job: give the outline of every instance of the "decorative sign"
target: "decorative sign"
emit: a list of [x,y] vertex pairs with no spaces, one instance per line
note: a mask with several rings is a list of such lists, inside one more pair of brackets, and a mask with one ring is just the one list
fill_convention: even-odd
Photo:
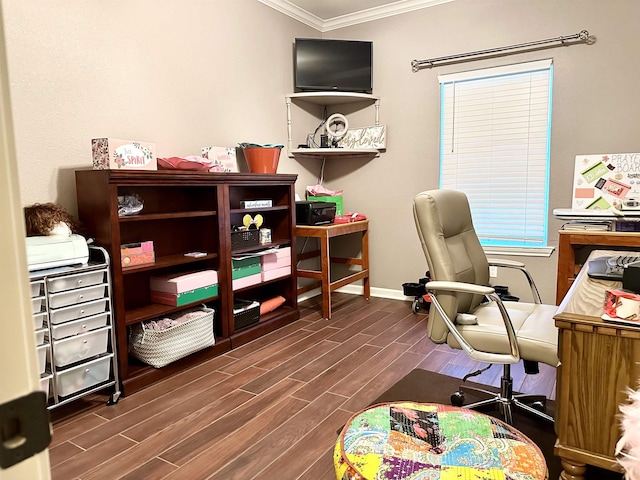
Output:
[[378,126],[373,126],[361,128],[349,129],[338,143],[339,147],[347,149],[364,149],[369,148],[382,149],[386,149],[386,125],[376,125]]
[[589,209],[598,210],[621,209],[623,200],[627,201],[633,198],[640,199],[640,153],[620,153],[622,154],[576,155],[575,162],[572,209]]
[[228,147],[210,146],[208,147],[203,147],[201,150],[202,157],[206,158],[212,162],[211,172],[238,172],[238,167],[235,147]]

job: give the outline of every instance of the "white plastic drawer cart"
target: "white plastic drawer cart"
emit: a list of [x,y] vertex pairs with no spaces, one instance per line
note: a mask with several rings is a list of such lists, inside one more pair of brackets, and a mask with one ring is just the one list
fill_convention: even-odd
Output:
[[51,409],[93,392],[114,387],[107,404],[116,404],[121,394],[117,362],[116,342],[112,303],[110,261],[107,251],[101,247],[90,246],[88,264],[60,267],[30,272],[30,279],[33,317],[41,379],[41,387],[48,397],[48,408]]

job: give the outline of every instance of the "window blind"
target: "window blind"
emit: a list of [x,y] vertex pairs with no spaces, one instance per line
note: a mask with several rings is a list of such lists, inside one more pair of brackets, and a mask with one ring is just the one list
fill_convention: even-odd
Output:
[[552,87],[552,60],[540,61],[440,76],[441,96],[440,187],[464,191],[469,199],[475,228],[484,246],[513,246],[520,247],[547,246],[548,183]]

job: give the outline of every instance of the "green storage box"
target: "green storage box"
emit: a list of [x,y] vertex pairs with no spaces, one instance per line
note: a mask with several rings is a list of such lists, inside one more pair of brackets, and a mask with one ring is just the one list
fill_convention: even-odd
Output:
[[245,267],[241,268],[234,268],[232,271],[232,280],[243,278],[252,275],[261,273],[261,266],[258,258],[258,264]]
[[336,204],[336,216],[340,216],[344,214],[343,201],[343,195],[337,196],[313,196],[307,195],[306,199],[309,201],[330,202]]
[[157,303],[175,306],[181,306],[200,301],[209,299],[218,295],[218,284],[202,287],[191,291],[175,294],[156,291],[152,290],[150,293],[151,301]]
[[254,266],[256,265],[260,265],[260,256],[252,256],[248,257],[239,259],[232,259],[232,267],[234,270],[237,269]]

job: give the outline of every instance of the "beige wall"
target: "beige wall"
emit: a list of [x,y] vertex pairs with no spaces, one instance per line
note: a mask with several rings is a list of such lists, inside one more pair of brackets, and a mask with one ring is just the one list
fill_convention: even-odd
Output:
[[[576,153],[639,152],[636,115],[640,94],[636,84],[640,69],[635,47],[640,43],[640,2],[629,0],[461,0],[322,34],[254,0],[119,0],[60,1],[2,0],[4,15],[22,204],[55,200],[75,214],[74,169],[90,165],[90,139],[99,135],[156,142],[159,156],[198,154],[202,145],[234,145],[243,141],[287,143],[284,95],[292,90],[292,41],[297,35],[374,40],[374,94],[381,96],[380,120],[388,126],[387,151],[372,161],[329,159],[324,175],[326,187],[344,189],[345,208],[366,213],[371,219],[372,286],[375,292],[386,294],[422,277],[426,268],[411,216],[411,200],[417,192],[438,186],[439,74],[544,58],[554,58],[554,86],[550,209],[570,206],[573,164]],[[597,37],[597,43],[535,51],[411,72],[410,61],[577,33],[584,28]],[[524,258],[538,280],[545,301],[554,302],[556,254],[549,258]],[[305,186],[317,182],[319,161],[297,161],[281,155],[280,173],[299,173],[297,192],[303,194]],[[371,124],[372,115],[358,112],[349,120],[353,127]],[[550,245],[557,245],[557,231],[561,224],[550,215]],[[310,116],[302,116],[302,127],[314,128]]]

